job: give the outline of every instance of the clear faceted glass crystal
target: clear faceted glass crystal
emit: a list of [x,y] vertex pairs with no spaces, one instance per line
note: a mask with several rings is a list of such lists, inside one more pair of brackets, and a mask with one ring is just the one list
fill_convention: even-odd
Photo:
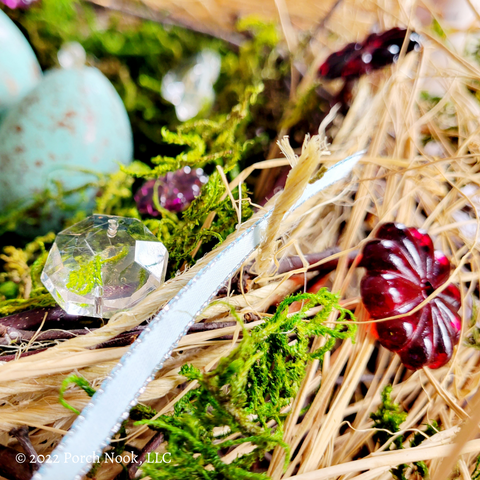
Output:
[[213,87],[219,76],[221,67],[221,56],[216,52],[208,49],[204,49],[191,59],[177,68],[168,72],[162,79],[161,92],[163,98],[172,103],[175,107],[177,118],[182,122],[190,119],[194,117],[204,108],[209,108],[213,103],[215,96],[215,92]]
[[163,245],[138,219],[103,215],[93,215],[65,230],[59,233],[51,250],[41,277],[42,282],[62,308],[69,314],[108,318],[119,311],[131,308],[164,282],[169,253]]

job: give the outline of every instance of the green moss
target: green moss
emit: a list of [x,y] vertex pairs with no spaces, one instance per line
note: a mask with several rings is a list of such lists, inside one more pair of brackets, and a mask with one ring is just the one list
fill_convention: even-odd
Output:
[[[336,339],[352,338],[356,326],[350,324],[329,328],[323,324],[333,309],[338,309],[342,320],[349,313],[338,305],[338,297],[323,289],[317,294],[300,294],[285,299],[279,306],[275,315],[250,333],[244,329],[243,339],[233,352],[221,360],[213,372],[203,373],[188,364],[181,368],[181,374],[191,381],[196,380],[200,387],[191,391],[176,404],[174,414],[161,416],[155,420],[144,420],[140,422],[164,433],[168,451],[175,460],[175,465],[150,463],[143,466],[143,473],[154,480],[197,479],[265,479],[266,475],[251,472],[252,464],[278,445],[287,448],[282,439],[285,416],[281,414],[282,408],[291,403],[304,377],[308,361],[315,358],[321,360],[326,352],[332,348]],[[222,462],[222,451],[248,442],[253,446],[249,453],[241,455],[229,465]],[[324,347],[314,352],[309,351],[309,341],[313,335],[323,335],[327,340]],[[302,310],[288,317],[288,308],[294,302],[303,302]],[[306,321],[307,310],[319,305],[324,307],[316,316]],[[277,428],[271,429],[267,425],[270,420],[275,420]],[[226,428],[224,436],[217,434],[218,427]],[[298,341],[292,343],[289,335],[294,335]],[[213,470],[206,469],[207,464],[213,466]],[[232,308],[231,315],[237,315]]]
[[73,384],[76,385],[86,392],[89,397],[92,397],[96,391],[89,384],[87,380],[74,374],[75,375],[71,375],[63,380],[59,393],[59,403],[65,407],[78,415],[81,413],[78,410],[67,402],[64,397],[66,391],[69,386]]
[[[407,413],[402,411],[399,405],[393,402],[391,398],[392,389],[392,385],[387,385],[382,392],[382,402],[378,410],[370,415],[374,423],[373,427],[380,430],[375,433],[374,438],[382,445],[388,442],[395,437],[388,448],[404,449],[405,435],[395,435],[400,429],[401,424],[407,419]],[[407,480],[406,473],[410,468],[421,477],[428,478],[429,474],[428,467],[423,461],[415,462],[411,466],[407,464],[401,464],[391,470],[392,477],[397,480]],[[423,433],[419,432],[415,433],[410,443],[411,448],[417,447],[427,438],[439,432],[439,427],[436,421],[428,425]]]
[[99,255],[95,255],[92,260],[88,260],[77,258],[75,259],[80,266],[76,269],[70,271],[66,288],[72,292],[81,295],[85,295],[89,293],[97,286],[103,286],[103,282],[101,273],[102,261]]
[[[163,134],[165,141],[186,148],[175,157],[159,156],[153,159],[154,168],[122,167],[124,172],[137,177],[154,178],[185,166],[198,167],[220,165],[228,175],[240,164],[255,142],[247,139],[245,135],[245,129],[250,117],[250,109],[256,102],[262,90],[261,86],[247,89],[244,99],[227,115],[220,115],[210,120],[193,120],[185,123],[174,132],[164,129]],[[169,270],[172,275],[185,263],[191,264],[212,247],[221,242],[233,231],[238,220],[236,212],[226,194],[225,186],[218,172],[214,171],[210,176],[208,181],[203,187],[200,194],[182,214],[178,216],[157,207],[163,217],[158,220],[149,220],[148,225],[165,245],[169,253]],[[252,213],[245,185],[242,192],[242,221],[248,219]],[[213,211],[216,215],[213,222],[208,228],[203,228],[206,219]],[[200,241],[204,246],[193,257],[192,252],[198,246]],[[238,199],[238,188],[233,191],[234,197]]]
[[44,236],[38,237],[33,241],[27,244],[24,249],[17,248],[13,246],[4,247],[3,252],[0,258],[3,262],[3,270],[0,274],[0,289],[5,288],[11,292],[16,291],[15,298],[8,298],[0,299],[0,315],[7,315],[31,308],[38,307],[46,307],[55,305],[55,302],[40,281],[40,276],[48,255],[45,245],[52,243],[55,235],[51,233]]
[[[407,416],[406,412],[401,411],[400,406],[392,401],[391,397],[392,389],[392,385],[387,385],[382,392],[382,402],[378,410],[370,415],[370,418],[374,421],[373,428],[379,429],[379,431],[375,433],[374,438],[381,445],[385,444],[392,436],[400,430],[400,426],[405,420]],[[403,436],[398,436],[394,441],[394,445],[398,448],[403,448]]]
[[[113,264],[118,263],[127,256],[131,249],[127,246],[123,246],[120,251],[116,254],[106,258],[103,258],[101,261],[102,264]],[[117,245],[115,249],[119,247],[121,245]]]
[[56,306],[56,303],[49,293],[41,293],[43,294],[33,295],[27,299],[20,298],[14,299],[5,300],[0,303],[0,315],[3,316],[9,315],[18,312],[34,308],[51,307]]
[[74,258],[79,266],[78,268],[70,271],[66,285],[66,288],[72,292],[81,295],[85,295],[91,292],[97,286],[103,286],[102,270],[102,266],[106,264],[114,264],[119,262],[129,254],[129,247],[125,246],[117,254],[103,259],[101,255],[96,255],[91,259],[88,257],[80,257]]
[[[98,189],[100,193],[97,197],[95,203],[95,213],[101,214],[122,216],[139,218],[138,212],[132,203],[133,196],[132,191],[132,186],[134,181],[133,177],[120,170],[119,171],[107,176],[101,178],[98,185]],[[147,166],[141,162],[133,162],[131,165],[132,168],[137,165]]]
[[146,270],[144,269],[140,269],[138,280],[138,285],[137,290],[138,290],[146,283],[148,279],[148,275]]
[[[179,214],[166,211],[156,202],[159,218],[143,218],[144,224],[168,247],[170,258],[168,275],[173,276],[181,267],[194,264],[196,260],[222,242],[235,228],[238,222],[237,213],[226,193],[224,185],[215,167],[220,164],[231,181],[244,168],[265,156],[282,114],[282,99],[289,99],[282,80],[289,75],[289,61],[281,61],[276,45],[280,37],[277,25],[252,18],[242,19],[237,28],[246,39],[237,50],[220,40],[177,27],[166,26],[100,9],[101,13],[89,3],[75,0],[43,0],[26,11],[5,9],[28,37],[44,70],[56,66],[57,51],[66,41],[79,41],[86,49],[90,64],[100,69],[112,82],[125,104],[133,127],[136,158],[143,160],[133,162],[128,168],[109,175],[97,175],[97,180],[83,188],[65,192],[60,183],[23,203],[15,205],[0,215],[0,234],[15,230],[21,223],[30,233],[34,228],[59,230],[59,222],[69,225],[86,217],[93,212],[141,218],[132,197],[143,178],[153,178],[186,165],[204,168],[210,176],[200,195],[187,210]],[[221,73],[215,88],[217,93],[216,102],[211,112],[203,112],[204,116],[179,125],[172,106],[161,98],[159,85],[164,74],[204,47],[217,51],[222,58]],[[24,299],[20,288],[17,298],[9,299],[12,303],[3,305],[5,313],[54,303],[39,282],[39,275],[46,257],[46,253],[33,268],[37,291]],[[79,293],[91,287],[93,280],[82,281],[82,277],[95,274],[94,265],[86,265],[83,272],[77,271],[69,284]],[[252,213],[248,187],[242,184],[242,221],[248,220]],[[93,209],[90,194],[94,189],[98,191]],[[233,191],[234,198],[239,199],[238,188]]]
[[1,284],[0,285],[0,298],[2,297],[5,299],[12,299],[16,298],[19,292],[19,288],[17,284],[15,282],[11,281],[7,281]]
[[467,330],[467,334],[465,338],[465,344],[470,347],[477,349],[480,349],[480,329],[477,324],[478,312],[478,303],[473,302],[472,308],[472,312],[469,321],[469,329]]
[[[218,366],[207,374],[190,365],[184,365],[179,372],[190,381],[197,381],[199,386],[189,392],[176,404],[172,415],[163,415],[155,419],[157,412],[149,406],[137,405],[130,412],[130,419],[164,434],[168,451],[176,462],[156,464],[153,459],[142,466],[143,474],[155,480],[197,479],[210,480],[262,480],[267,478],[265,474],[251,472],[253,464],[278,445],[288,449],[282,439],[284,423],[287,416],[280,411],[293,400],[305,375],[308,360],[321,359],[331,349],[337,339],[352,339],[357,327],[352,323],[338,324],[333,328],[327,327],[324,323],[334,309],[339,311],[341,321],[352,314],[338,305],[338,296],[323,289],[316,294],[305,293],[289,297],[282,302],[273,316],[251,332],[243,329],[243,338],[237,348],[219,362]],[[65,401],[64,394],[69,385],[73,383],[84,389],[90,397],[96,392],[83,378],[73,375],[65,379],[60,390],[59,403],[78,414],[77,410]],[[249,453],[241,455],[228,465],[221,460],[224,451],[249,442],[253,446]],[[325,336],[325,346],[313,352],[309,349],[311,336]],[[288,315],[289,306],[295,302],[302,302],[302,310],[292,315]],[[324,307],[312,318],[307,318],[307,312],[318,305]],[[116,453],[121,454],[126,445],[122,443],[116,447]],[[273,430],[267,425],[271,419],[277,423]],[[241,323],[235,309],[231,307],[231,313]],[[224,434],[218,434],[218,427],[223,428]],[[291,342],[290,335],[296,338],[297,342]]]
[[478,456],[475,467],[471,475],[471,479],[474,480],[478,480],[480,477],[480,456]]

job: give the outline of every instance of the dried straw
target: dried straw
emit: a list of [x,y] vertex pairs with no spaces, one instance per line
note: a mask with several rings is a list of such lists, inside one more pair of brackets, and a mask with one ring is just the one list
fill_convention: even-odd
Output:
[[[240,315],[252,312],[261,315],[286,294],[304,289],[304,268],[278,276],[266,268],[286,255],[317,252],[338,244],[341,248],[338,266],[326,285],[341,296],[343,302],[353,306],[359,327],[356,343],[343,342],[327,357],[321,367],[315,362],[308,366],[307,375],[290,408],[283,438],[294,454],[285,472],[283,449],[274,450],[268,473],[272,479],[316,480],[334,478],[367,480],[392,478],[388,470],[399,464],[422,460],[427,463],[433,480],[446,479],[455,467],[462,479],[469,479],[479,452],[478,423],[480,419],[480,354],[461,341],[450,364],[437,370],[410,372],[402,367],[397,357],[377,345],[370,335],[367,315],[358,299],[360,271],[347,263],[347,255],[353,248],[361,248],[373,226],[391,220],[426,229],[434,236],[435,246],[447,253],[456,267],[451,279],[460,285],[463,299],[463,338],[471,334],[470,318],[479,280],[480,259],[477,241],[480,226],[477,209],[480,204],[480,176],[477,164],[480,151],[480,104],[468,88],[477,92],[480,69],[473,58],[446,45],[418,23],[415,2],[396,0],[317,2],[299,0],[279,2],[263,1],[260,13],[269,18],[281,18],[291,51],[308,66],[296,91],[297,96],[310,87],[315,78],[315,68],[332,51],[374,29],[404,25],[423,32],[427,40],[422,53],[410,53],[393,68],[362,78],[355,88],[353,104],[345,117],[337,116],[332,131],[331,157],[321,159],[328,166],[356,150],[368,147],[368,153],[346,184],[332,186],[290,218],[277,224],[267,243],[274,246],[261,268],[262,277],[249,292],[227,298]],[[31,438],[39,453],[48,453],[76,416],[58,404],[58,390],[64,377],[76,371],[97,387],[125,351],[125,347],[91,351],[92,347],[134,327],[156,313],[203,266],[256,219],[240,227],[218,250],[199,261],[196,266],[171,280],[131,312],[119,314],[98,331],[65,342],[45,352],[0,366],[0,432],[7,432],[12,426],[24,424],[36,428]],[[232,349],[237,340],[210,341],[235,332],[235,327],[188,335],[140,399],[163,412],[171,411],[175,402],[183,395],[178,368],[187,361],[208,370]],[[393,398],[409,412],[401,430],[408,436],[434,420],[440,421],[443,430],[417,447],[394,451],[372,442],[374,431],[369,414],[378,407],[383,386],[393,383]],[[230,16],[260,11],[258,2],[144,0],[155,10],[168,9],[182,23],[200,22],[211,30],[231,30]],[[443,98],[431,109],[420,93],[432,88],[433,79],[444,86]],[[199,320],[228,320],[230,313],[225,305],[217,304],[208,307]],[[256,169],[267,169],[286,164],[285,158],[257,163],[230,184],[231,190]],[[300,42],[290,36],[308,27],[314,33],[306,51],[299,51]],[[144,429],[128,431],[133,445],[142,448],[152,435]],[[88,400],[85,394],[72,389],[65,398],[80,410]],[[121,467],[110,464],[101,468],[98,478],[113,479]],[[322,86],[334,94],[340,86],[333,81]],[[449,59],[444,68],[435,59],[440,54]],[[243,447],[228,453],[228,460],[243,451]],[[304,416],[299,413],[308,402],[311,406]],[[329,14],[323,29],[314,29]],[[318,348],[322,340],[316,340],[311,348]],[[273,208],[275,197],[265,208]],[[435,142],[425,146],[426,137]]]

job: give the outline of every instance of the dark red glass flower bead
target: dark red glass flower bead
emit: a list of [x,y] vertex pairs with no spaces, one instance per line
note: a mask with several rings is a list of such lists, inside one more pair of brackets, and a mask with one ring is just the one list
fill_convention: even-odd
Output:
[[[406,314],[417,306],[448,280],[450,272],[450,262],[442,252],[434,251],[432,240],[426,232],[396,223],[386,223],[379,228],[374,239],[368,242],[364,247],[361,265],[367,269],[361,283],[361,293],[363,302],[372,319],[379,319]],[[431,368],[439,368],[448,362],[452,356],[454,347],[459,341],[461,326],[461,319],[458,313],[460,305],[460,291],[455,285],[451,284],[417,312],[396,319],[373,323],[373,331],[379,342],[386,348],[399,354],[404,365],[408,368],[415,370],[427,366]]]
[[[319,68],[319,75],[327,79],[342,78],[352,79],[394,63],[398,60],[400,51],[406,38],[407,30],[403,29],[397,27],[379,34],[375,33],[369,35],[363,43],[350,43],[341,50],[331,54]],[[415,32],[410,32],[406,52],[420,48],[419,37]]]

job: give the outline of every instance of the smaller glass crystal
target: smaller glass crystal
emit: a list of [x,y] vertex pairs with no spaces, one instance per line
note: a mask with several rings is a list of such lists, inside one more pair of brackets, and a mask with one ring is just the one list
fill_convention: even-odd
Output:
[[69,314],[105,318],[110,318],[113,314],[133,307],[164,282],[168,258],[168,252],[162,243],[137,219],[96,214],[87,218],[58,234],[47,259],[41,278],[42,282],[60,306]]
[[164,98],[175,106],[177,118],[182,122],[190,119],[196,116],[202,109],[210,107],[214,103],[215,93],[213,87],[219,76],[221,68],[221,56],[216,52],[208,49],[204,49],[191,59],[176,69],[168,72],[163,78],[161,88],[161,93]]

